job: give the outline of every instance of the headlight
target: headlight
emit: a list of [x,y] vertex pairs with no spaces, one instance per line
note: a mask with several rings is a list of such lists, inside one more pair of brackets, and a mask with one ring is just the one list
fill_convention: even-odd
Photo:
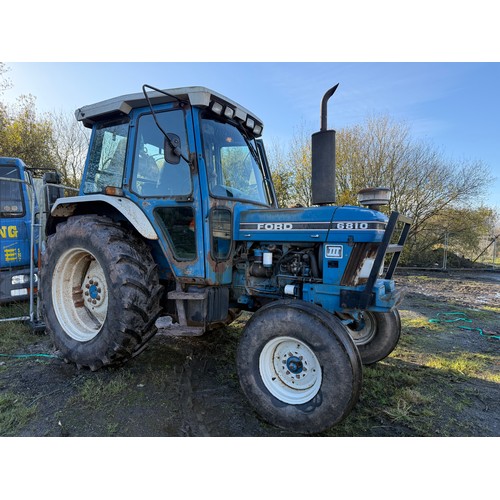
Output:
[[373,267],[373,266],[375,259],[373,258],[366,258],[363,263],[358,275],[359,278],[368,278]]
[[[16,275],[12,276],[11,280],[11,284],[14,285],[20,285],[29,283],[30,280],[29,275],[23,274],[21,275]],[[33,276],[33,282],[35,285],[38,281],[38,277],[36,273],[34,273]]]
[[13,275],[11,281],[12,285],[16,285],[25,284],[29,282],[29,275]]

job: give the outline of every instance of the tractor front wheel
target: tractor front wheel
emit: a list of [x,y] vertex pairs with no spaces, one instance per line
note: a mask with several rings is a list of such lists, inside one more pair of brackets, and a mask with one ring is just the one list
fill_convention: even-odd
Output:
[[337,317],[333,317],[317,306],[300,301],[282,300],[266,305],[255,313],[245,327],[238,347],[237,362],[241,387],[249,401],[263,418],[275,426],[291,431],[310,434],[323,431],[339,422],[347,416],[358,399],[362,380],[362,367],[358,352],[347,330]]
[[346,320],[345,323],[359,351],[363,364],[368,365],[373,364],[387,357],[396,347],[399,341],[401,330],[401,321],[397,308],[392,311],[385,313],[364,311],[358,320],[350,319]]

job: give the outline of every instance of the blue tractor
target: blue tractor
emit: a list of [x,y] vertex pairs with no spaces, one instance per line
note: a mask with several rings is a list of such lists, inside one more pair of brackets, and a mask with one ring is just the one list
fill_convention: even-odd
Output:
[[[388,217],[376,209],[388,201],[385,189],[368,189],[359,194],[367,208],[335,205],[335,131],[326,129],[327,103],[336,87],[326,93],[321,104],[321,130],[312,136],[313,208],[278,208],[262,138],[263,123],[256,115],[224,96],[201,86],[163,90],[144,85],[141,93],[117,97],[78,109],[75,118],[93,130],[79,196],[57,200],[47,223],[47,248],[42,260],[41,286],[47,328],[67,361],[93,370],[125,361],[141,352],[159,328],[172,335],[200,335],[230,323],[243,311],[253,312],[243,331],[237,351],[237,367],[242,389],[258,413],[272,424],[301,433],[317,433],[343,420],[357,402],[362,382],[362,365],[376,362],[390,354],[399,340],[401,325],[396,307],[401,298],[392,278],[411,223],[397,212]],[[392,254],[386,273],[383,269],[386,254]]]

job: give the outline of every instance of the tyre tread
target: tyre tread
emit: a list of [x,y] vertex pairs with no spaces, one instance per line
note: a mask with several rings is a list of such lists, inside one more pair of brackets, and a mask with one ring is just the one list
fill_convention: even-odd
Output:
[[[119,295],[122,309],[118,311],[108,311],[108,316],[102,328],[107,330],[106,337],[107,343],[97,341],[85,343],[71,342],[53,315],[46,313],[47,330],[52,336],[57,348],[61,350],[65,357],[79,366],[96,370],[106,365],[120,364],[129,359],[153,337],[156,332],[154,323],[161,310],[159,303],[163,287],[159,283],[157,267],[145,242],[107,217],[101,216],[86,215],[70,217],[56,227],[56,232],[47,238],[47,249],[44,258],[50,265],[42,266],[41,279],[42,297],[51,296],[50,277],[51,262],[64,247],[73,239],[84,241],[90,240],[92,245],[109,258],[110,273],[107,277],[109,289],[120,290]],[[108,320],[112,315],[115,319],[112,326]]]

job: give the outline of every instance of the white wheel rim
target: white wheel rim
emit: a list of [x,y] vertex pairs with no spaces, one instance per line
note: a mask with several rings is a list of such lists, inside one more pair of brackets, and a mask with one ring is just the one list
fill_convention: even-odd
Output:
[[322,378],[322,373],[320,363],[310,347],[295,337],[275,337],[264,346],[259,358],[259,370],[263,383],[272,395],[284,403],[297,405],[305,403],[313,399],[320,389]]
[[356,345],[364,345],[370,342],[374,337],[377,331],[375,318],[370,313],[365,311],[363,315],[364,326],[362,328],[358,329],[351,328],[351,324],[347,324],[350,334]]
[[79,248],[74,248],[64,253],[60,258],[55,267],[52,279],[52,297],[53,309],[60,324],[66,334],[76,341],[85,342],[93,339],[100,331],[107,316],[108,304],[108,287],[102,267],[94,256],[86,250]]

